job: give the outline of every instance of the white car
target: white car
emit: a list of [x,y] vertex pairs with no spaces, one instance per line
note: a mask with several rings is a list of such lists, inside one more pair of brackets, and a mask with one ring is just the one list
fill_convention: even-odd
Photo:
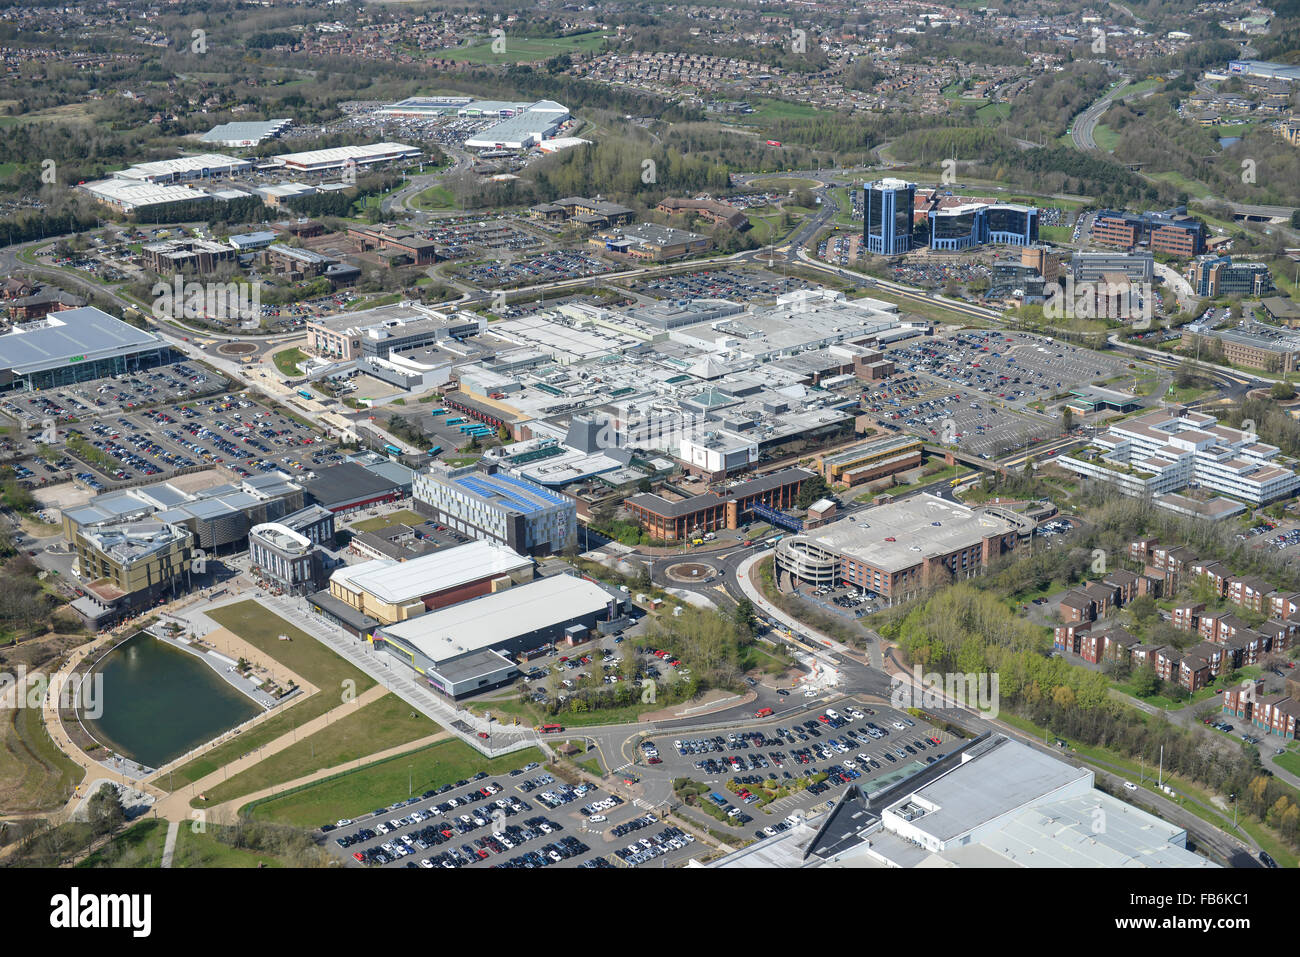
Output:
[[596,814],[589,817],[588,820],[591,823],[601,823],[606,821],[607,817],[602,814]]
[[893,722],[893,727],[899,730],[906,730],[906,725],[899,721]]
[[1137,785],[1136,785],[1130,781],[1124,781],[1124,787],[1128,790],[1133,791],[1137,791],[1138,789]]
[[353,823],[351,819],[341,819],[336,822],[336,827],[345,827]]
[[812,698],[817,696],[817,694],[814,690],[810,689],[804,692],[804,697],[808,698]]

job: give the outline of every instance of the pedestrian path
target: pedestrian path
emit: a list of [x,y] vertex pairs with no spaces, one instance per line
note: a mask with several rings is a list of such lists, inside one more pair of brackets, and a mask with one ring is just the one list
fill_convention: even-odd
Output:
[[175,821],[169,821],[167,830],[161,864],[161,868],[171,868],[173,860],[177,838],[179,831],[179,822]]

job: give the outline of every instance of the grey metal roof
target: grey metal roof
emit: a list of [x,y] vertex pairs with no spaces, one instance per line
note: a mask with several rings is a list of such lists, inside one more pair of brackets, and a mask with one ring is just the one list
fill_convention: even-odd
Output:
[[116,356],[125,356],[164,347],[163,341],[149,332],[130,325],[94,307],[90,306],[53,313],[38,322],[23,325],[0,337],[0,368],[11,369],[15,375],[23,375],[66,365],[73,361],[91,361]]

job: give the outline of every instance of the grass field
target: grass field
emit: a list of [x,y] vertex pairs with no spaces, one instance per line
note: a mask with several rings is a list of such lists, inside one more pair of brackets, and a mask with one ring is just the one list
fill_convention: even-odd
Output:
[[1066,244],[1072,241],[1073,235],[1073,228],[1068,226],[1039,226],[1039,232],[1040,238],[1047,241],[1059,244]]
[[1121,99],[1128,100],[1131,98],[1138,98],[1147,91],[1161,86],[1163,82],[1160,78],[1149,78],[1148,79],[1140,81],[1127,87],[1123,93]]
[[1274,759],[1276,764],[1291,773],[1300,776],[1300,755],[1293,751],[1287,751],[1282,754],[1276,755]]
[[300,375],[299,364],[308,357],[300,348],[294,347],[273,354],[273,361],[277,369],[286,376],[293,377]]
[[[193,782],[217,770],[227,763],[265,744],[341,704],[345,681],[355,682],[352,689],[358,695],[374,685],[374,679],[352,666],[315,639],[256,602],[251,600],[219,608],[209,616],[322,690],[318,693],[261,723],[177,769],[159,785],[169,787],[173,781],[180,786]],[[278,634],[288,634],[292,640],[287,642],[278,641]]]
[[775,120],[816,118],[826,113],[809,105],[762,97],[750,101],[754,112],[742,115],[738,121],[743,125],[760,125],[767,121]]
[[817,182],[811,179],[798,177],[772,176],[750,181],[750,185],[766,190],[792,190],[804,188],[813,189],[817,186]]
[[9,812],[49,810],[61,806],[84,776],[84,772],[54,745],[45,729],[39,707],[7,708],[0,724],[0,806]]
[[422,524],[426,520],[416,512],[409,510],[401,510],[390,514],[369,519],[355,523],[352,528],[359,531],[374,532],[397,524],[416,525]]
[[495,776],[543,759],[541,752],[534,748],[490,760],[458,739],[437,743],[404,755],[395,756],[273,798],[254,803],[241,809],[255,819],[313,828],[343,817],[354,818],[413,795],[470,777],[481,770]]
[[198,808],[210,807],[238,797],[305,776],[324,768],[336,767],[395,746],[437,733],[439,726],[396,696],[388,693],[381,698],[335,719],[330,725],[208,790],[205,795],[208,800],[192,799],[191,806]]
[[476,713],[491,712],[494,718],[517,717],[522,725],[535,726],[543,722],[559,721],[567,728],[577,728],[596,725],[635,723],[643,713],[663,708],[663,703],[636,703],[623,706],[583,712],[564,712],[556,716],[550,716],[531,702],[521,702],[514,698],[471,703],[468,707]]
[[976,116],[979,121],[987,124],[994,125],[1008,118],[1011,112],[1011,105],[1007,103],[987,103],[976,110]]
[[292,860],[272,852],[233,847],[221,841],[218,836],[224,830],[213,826],[198,834],[189,826],[182,824],[178,832],[172,864],[173,868],[284,868],[302,866],[298,860]]
[[109,844],[94,852],[76,866],[80,868],[140,868],[159,867],[161,864],[168,822],[160,819],[147,819],[138,822],[125,830]]
[[432,187],[418,194],[411,199],[409,205],[419,209],[446,209],[455,207],[455,201],[451,192],[441,185]]
[[1113,152],[1118,144],[1119,138],[1118,132],[1105,124],[1098,124],[1094,131],[1094,139],[1099,148],[1106,152]]
[[505,64],[548,59],[561,54],[579,52],[586,53],[599,52],[604,46],[604,36],[601,32],[594,31],[571,36],[555,38],[536,38],[512,37],[507,31],[504,37],[504,49],[499,53],[493,52],[493,39],[484,38],[465,46],[447,48],[436,51],[435,56],[458,61],[480,64]]

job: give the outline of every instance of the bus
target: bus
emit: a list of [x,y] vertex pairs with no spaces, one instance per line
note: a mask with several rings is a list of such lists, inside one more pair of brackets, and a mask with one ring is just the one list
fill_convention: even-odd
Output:
[[438,454],[442,451],[442,446],[433,446],[428,453],[430,456],[434,456]]
[[435,408],[430,411],[430,416],[436,416],[446,414],[448,410],[445,408]]
[[402,450],[398,447],[391,444],[387,444],[384,446],[385,452],[386,451],[393,455],[402,455]]
[[542,733],[557,733],[562,732],[565,730],[563,726],[558,724],[546,724],[536,726],[535,730]]
[[445,420],[444,424],[450,426],[455,425],[459,425],[467,421],[462,417],[460,418],[450,418]]
[[304,389],[299,389],[301,390],[297,390],[297,394],[302,397],[306,399],[311,399],[312,395],[309,391]]

